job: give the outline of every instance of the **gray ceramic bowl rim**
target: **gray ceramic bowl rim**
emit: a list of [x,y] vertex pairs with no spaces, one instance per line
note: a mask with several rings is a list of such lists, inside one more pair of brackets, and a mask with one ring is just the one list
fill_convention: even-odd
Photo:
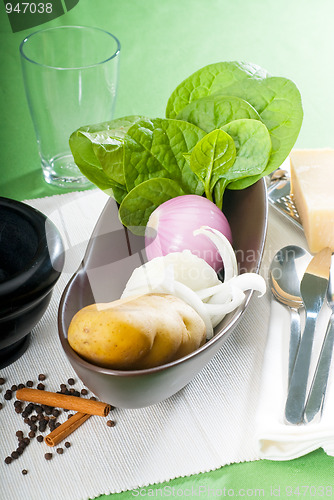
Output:
[[[233,329],[239,321],[244,313],[254,291],[246,291],[245,294],[246,297],[243,304],[239,306],[239,311],[235,318],[225,326],[216,334],[199,348],[183,357],[168,363],[151,368],[134,370],[118,370],[106,368],[90,363],[79,356],[71,347],[67,339],[67,336],[64,330],[63,325],[61,312],[65,303],[66,293],[72,282],[83,267],[81,267],[72,277],[66,286],[62,295],[58,310],[58,330],[61,343],[64,350],[69,359],[73,359],[84,368],[96,373],[120,377],[139,377],[162,372],[183,363],[187,360],[192,358],[209,349],[212,344],[217,342],[223,335],[231,333]],[[264,202],[266,209],[263,232],[261,242],[259,249],[259,256],[257,265],[253,272],[258,272],[259,270],[263,254],[267,231],[268,217],[268,213],[267,209],[268,205],[266,190],[266,185],[264,179],[261,179],[264,193]],[[230,312],[228,316],[234,314],[234,312]]]

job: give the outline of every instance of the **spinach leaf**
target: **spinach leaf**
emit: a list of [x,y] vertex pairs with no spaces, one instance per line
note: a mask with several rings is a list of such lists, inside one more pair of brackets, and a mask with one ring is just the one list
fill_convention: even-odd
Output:
[[246,99],[258,112],[263,122],[267,127],[270,134],[272,145],[272,149],[269,161],[263,173],[259,176],[254,176],[246,180],[246,178],[229,185],[229,189],[241,189],[252,184],[265,175],[267,175],[280,166],[289,154],[299,134],[303,118],[303,112],[300,93],[294,83],[286,78],[278,77],[271,77],[261,81],[248,80],[242,84],[235,84],[223,91],[228,95],[234,95]]
[[214,187],[218,180],[225,176],[234,163],[236,156],[236,147],[232,137],[222,130],[217,129],[209,133],[197,143],[192,152],[190,158],[190,166],[194,173],[203,181],[206,197],[213,202],[212,193]]
[[246,177],[253,176],[260,174],[264,171],[269,160],[271,151],[271,139],[267,128],[261,121],[250,119],[240,119],[231,122],[222,127],[224,131],[232,137],[234,141],[236,149],[236,159],[232,166],[217,183],[214,190],[215,203],[221,208],[223,196],[226,186],[237,179],[242,179]]
[[119,209],[119,217],[124,226],[128,227],[134,234],[144,235],[145,231],[145,227],[151,214],[159,205],[172,198],[186,194],[176,182],[167,178],[153,178],[143,182],[132,189],[126,196],[122,202]]
[[234,120],[245,118],[260,120],[260,117],[256,110],[245,100],[238,97],[232,96],[211,95],[193,101],[183,108],[177,117],[177,119],[184,120],[194,124],[207,132],[217,129]]
[[192,124],[183,121],[157,118],[153,119],[146,118],[135,123],[128,131],[124,140],[124,171],[127,190],[130,191],[136,186],[151,178],[160,177],[172,179],[182,188],[185,193],[203,194],[204,188],[202,183],[192,171],[183,154],[190,151],[205,134],[201,129]]
[[[235,61],[228,61],[226,62],[221,62],[208,65],[200,69],[181,82],[171,95],[168,101],[166,111],[166,117],[171,118],[176,118],[179,114],[181,110],[191,102],[203,97],[217,93],[221,93],[222,90],[229,87],[233,84],[239,82],[241,83],[249,79],[263,79],[269,76],[267,72],[259,66],[247,63]],[[245,98],[246,102],[249,99]]]
[[286,78],[272,77],[264,70],[259,67],[235,62],[225,62],[207,66],[199,70],[185,80],[174,90],[167,104],[166,115],[170,117],[178,116],[186,106],[201,98],[215,95],[240,97],[253,106],[268,129],[271,137],[272,147],[271,155],[265,170],[259,175],[246,177],[229,184],[228,189],[242,189],[252,184],[265,175],[269,174],[281,165],[291,150],[299,134],[303,118],[303,111],[300,93],[294,83]]
[[93,183],[103,190],[108,188],[124,186],[123,190],[125,189],[125,185],[123,169],[123,143],[124,137],[128,129],[142,117],[136,116],[130,116],[117,119],[111,121],[82,127],[71,134],[69,141],[70,146],[75,162],[83,174]]

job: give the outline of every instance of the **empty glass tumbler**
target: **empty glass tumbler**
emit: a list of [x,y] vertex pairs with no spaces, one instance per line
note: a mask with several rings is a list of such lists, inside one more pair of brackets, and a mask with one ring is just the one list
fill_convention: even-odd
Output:
[[117,90],[119,66],[120,44],[117,38],[109,32],[93,27],[71,26],[59,26],[38,31],[25,38],[20,45],[20,49],[23,77],[29,107],[35,130],[44,178],[50,184],[65,187],[84,187],[90,184],[75,165],[69,146],[69,136],[79,127],[111,120],[113,116]]

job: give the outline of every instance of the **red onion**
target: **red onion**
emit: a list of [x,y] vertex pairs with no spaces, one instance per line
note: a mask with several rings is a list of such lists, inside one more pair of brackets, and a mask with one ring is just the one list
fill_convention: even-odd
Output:
[[217,272],[222,268],[223,264],[222,259],[215,245],[205,235],[199,234],[194,236],[194,232],[204,226],[208,226],[219,231],[232,243],[232,233],[228,222],[225,216],[219,208],[212,202],[206,198],[196,195],[184,195],[169,200],[160,205],[151,215],[148,221],[145,234],[145,239],[146,253],[148,260],[174,252],[179,252],[188,249],[194,254],[203,259]]

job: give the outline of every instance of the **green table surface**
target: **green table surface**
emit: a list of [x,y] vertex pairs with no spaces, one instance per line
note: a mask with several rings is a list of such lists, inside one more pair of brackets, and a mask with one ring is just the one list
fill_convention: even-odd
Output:
[[[61,25],[94,25],[114,33],[121,40],[120,82],[115,117],[138,114],[154,117],[163,117],[168,97],[177,84],[200,67],[217,61],[238,60],[256,63],[276,76],[285,76],[295,81],[302,95],[304,111],[304,121],[296,146],[303,148],[333,147],[334,87],[334,0],[172,0],[81,0],[74,8],[62,16],[44,24],[43,27]],[[319,449],[309,455],[285,462],[262,461],[227,465],[215,471],[178,479],[139,491],[137,496],[199,496],[204,498],[232,496],[297,497],[311,498],[333,496],[334,459]],[[54,195],[65,191],[47,185],[42,177],[34,132],[23,88],[18,48],[21,40],[36,28],[13,33],[2,2],[0,8],[0,95],[1,99],[0,132],[0,195],[19,200]],[[99,498],[112,500],[134,498],[134,492],[126,492]]]

